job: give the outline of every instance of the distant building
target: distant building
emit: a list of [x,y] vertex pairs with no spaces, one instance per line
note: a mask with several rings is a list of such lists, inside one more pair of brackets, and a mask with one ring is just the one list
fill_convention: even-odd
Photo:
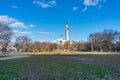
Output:
[[68,31],[69,33],[68,26],[68,22],[66,22],[65,29],[65,40],[63,39],[63,35],[61,33],[60,39],[53,40],[52,43],[63,44],[67,41],[69,41],[69,35]]

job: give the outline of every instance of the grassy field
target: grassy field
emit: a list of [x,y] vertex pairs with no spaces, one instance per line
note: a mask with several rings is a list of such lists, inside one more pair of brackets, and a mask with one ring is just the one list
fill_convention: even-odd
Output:
[[4,57],[17,56],[23,55],[23,53],[8,53],[6,54],[0,54],[0,58]]
[[[120,56],[119,54],[105,55],[90,54],[82,55],[83,54],[75,55],[62,55],[58,54],[54,55],[42,55],[38,54],[34,55],[32,53],[31,57],[27,58],[17,59],[12,60],[8,60],[0,61],[0,80],[120,80],[120,68],[119,64],[120,60]],[[87,59],[89,58],[94,60],[77,60],[77,58],[83,58]],[[75,59],[73,59],[74,56]],[[71,58],[72,57],[72,60]]]

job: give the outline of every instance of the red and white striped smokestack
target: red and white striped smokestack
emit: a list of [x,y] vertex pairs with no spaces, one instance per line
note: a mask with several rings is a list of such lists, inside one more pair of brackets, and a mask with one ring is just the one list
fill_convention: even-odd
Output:
[[69,38],[68,29],[68,22],[66,22],[66,30],[65,28],[66,34],[66,39],[68,42]]

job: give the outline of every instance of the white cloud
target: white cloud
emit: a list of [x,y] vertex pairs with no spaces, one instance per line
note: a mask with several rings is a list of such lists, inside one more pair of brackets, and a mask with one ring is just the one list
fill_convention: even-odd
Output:
[[[27,26],[24,26],[26,25],[22,22],[18,21],[18,20],[8,16],[9,15],[0,15],[0,22],[4,23],[11,27],[19,28],[23,28],[27,29]],[[30,27],[34,27],[34,25],[33,24],[29,24],[31,25],[27,25]]]
[[13,31],[15,34],[15,36],[20,36],[32,34],[31,32],[25,31],[20,32],[20,31],[15,30]]
[[31,24],[29,25],[27,25],[31,28],[35,27],[35,25]]
[[40,5],[42,8],[46,8],[55,6],[56,4],[56,0],[51,0],[47,1],[43,0],[45,1],[34,0],[33,3],[36,4]]
[[87,10],[87,7],[86,7],[81,11],[84,12]]
[[21,28],[28,28],[23,24],[25,23],[19,22],[14,22],[16,23],[12,23],[10,26],[10,27]]
[[48,4],[43,2],[38,1],[35,3],[39,5],[43,8],[47,8],[52,6]]
[[7,23],[11,23],[17,21],[17,20],[6,15],[1,15],[0,18],[0,22]]
[[17,7],[19,6],[14,5],[10,7],[13,8],[15,9],[20,7]]
[[98,6],[98,4],[101,2],[106,2],[106,0],[84,0],[83,4],[85,5],[85,8],[81,11],[84,12],[86,11],[88,7],[93,6],[97,6],[100,8],[103,6],[101,5]]
[[73,8],[74,12],[75,11],[79,8],[75,6]]
[[84,0],[83,4],[86,6],[95,6],[101,1],[99,0]]
[[39,32],[37,33],[44,34],[54,34],[56,33],[50,32]]
[[53,6],[54,6],[56,5],[56,1],[54,0],[50,0],[52,1],[47,2]]

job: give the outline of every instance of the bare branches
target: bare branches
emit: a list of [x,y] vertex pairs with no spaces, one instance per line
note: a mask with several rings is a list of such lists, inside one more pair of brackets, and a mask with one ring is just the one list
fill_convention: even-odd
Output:
[[0,46],[3,46],[1,48],[2,52],[6,52],[6,48],[10,42],[11,40],[11,38],[13,34],[12,30],[8,27],[10,26],[5,25],[5,24],[0,22]]
[[111,30],[105,30],[102,32],[93,33],[92,36],[88,36],[93,39],[92,40],[92,41],[94,48],[95,51],[110,51],[108,52],[113,51],[114,51],[117,49],[113,46],[117,46],[120,41],[119,42],[119,37],[120,35],[118,31],[114,31],[110,29]]

